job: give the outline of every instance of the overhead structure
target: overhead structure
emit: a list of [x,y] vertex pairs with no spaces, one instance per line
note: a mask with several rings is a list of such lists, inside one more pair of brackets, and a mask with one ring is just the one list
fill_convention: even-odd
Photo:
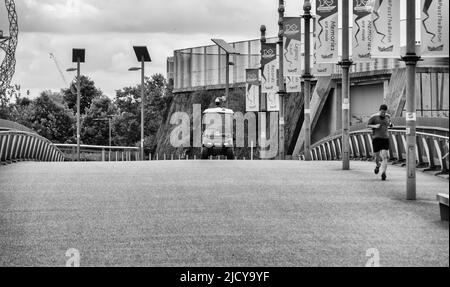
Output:
[[68,85],[68,83],[60,66],[54,54],[53,53],[49,53],[50,57],[54,62],[61,77],[65,85],[66,88]]
[[9,35],[6,35],[0,28],[0,49],[5,52],[5,56],[1,63],[0,70],[0,96],[5,95],[7,90],[10,85],[13,76],[15,71],[15,65],[16,63],[15,54],[18,41],[18,25],[16,9],[15,5],[14,0],[5,0],[5,4],[8,16],[9,26]]

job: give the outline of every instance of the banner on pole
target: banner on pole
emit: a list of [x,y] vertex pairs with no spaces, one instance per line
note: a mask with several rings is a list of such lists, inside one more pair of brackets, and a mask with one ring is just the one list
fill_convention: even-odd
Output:
[[284,17],[284,43],[283,47],[284,71],[284,75],[300,74],[301,70],[301,17]]
[[334,70],[333,69],[335,64],[329,63],[317,63],[316,60],[316,55],[313,56],[314,62],[314,63],[311,69],[311,73],[315,76],[328,76],[332,74]]
[[315,39],[314,46],[316,57],[316,63],[336,63],[339,61],[338,56],[338,0],[316,0],[316,7],[317,35]]
[[267,111],[272,112],[279,111],[280,109],[279,100],[279,96],[277,92],[268,92],[267,95]]
[[422,16],[421,31],[421,57],[449,57],[449,0],[422,0],[421,5]]
[[276,43],[263,43],[262,46],[261,62],[262,72],[261,80],[262,90],[263,93],[276,92],[278,91],[277,78],[277,74],[278,64],[276,50]]
[[372,61],[371,57],[372,27],[372,12],[373,6],[371,5],[372,1],[368,0],[353,0],[353,21],[354,21],[352,30],[353,34],[353,54],[352,58],[353,62],[367,62]]
[[249,112],[258,112],[259,110],[259,84],[260,86],[259,79],[259,69],[246,69],[246,111]]
[[286,92],[289,93],[301,92],[301,76],[299,75],[287,75],[286,78]]
[[371,58],[400,58],[400,0],[375,0],[372,16],[372,22],[373,28],[371,50]]

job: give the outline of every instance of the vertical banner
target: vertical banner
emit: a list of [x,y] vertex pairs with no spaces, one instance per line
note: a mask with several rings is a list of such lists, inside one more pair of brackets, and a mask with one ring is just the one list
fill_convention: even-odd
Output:
[[246,111],[249,112],[258,112],[259,110],[259,73],[260,69],[246,69]]
[[273,112],[278,111],[280,110],[279,99],[279,95],[277,92],[273,91],[274,92],[268,92],[267,95],[267,111]]
[[261,83],[262,87],[262,92],[265,93],[274,92],[278,92],[277,78],[277,74],[278,64],[276,50],[276,43],[266,43],[262,45],[261,63],[262,71]]
[[421,35],[421,57],[449,57],[449,0],[422,0],[421,5],[422,16]]
[[374,30],[372,34],[371,57],[376,58],[400,58],[400,0],[376,0],[373,10],[372,18],[373,30]]
[[338,58],[338,0],[316,0],[316,11],[317,27],[318,29],[314,44],[316,63],[337,63],[339,59]]
[[301,92],[301,76],[299,75],[287,75],[286,78],[286,92],[289,93]]
[[284,17],[284,47],[283,51],[284,67],[284,75],[296,75],[301,73],[301,17]]
[[371,57],[372,27],[372,11],[373,7],[370,3],[374,1],[366,0],[353,0],[353,42],[353,54],[352,58],[353,62],[367,62],[372,61]]

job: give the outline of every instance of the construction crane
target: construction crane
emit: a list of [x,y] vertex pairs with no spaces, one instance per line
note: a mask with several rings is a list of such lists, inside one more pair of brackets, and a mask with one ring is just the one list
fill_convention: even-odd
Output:
[[64,75],[56,58],[53,53],[49,53],[51,60],[52,58],[54,62],[63,80],[66,87],[68,86],[68,83]]

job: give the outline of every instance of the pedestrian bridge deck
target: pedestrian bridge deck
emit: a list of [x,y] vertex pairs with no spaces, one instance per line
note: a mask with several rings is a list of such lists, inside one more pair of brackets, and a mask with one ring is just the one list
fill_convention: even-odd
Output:
[[343,172],[339,161],[154,161],[149,162],[54,162],[50,163],[24,162],[0,167],[0,266],[64,266],[67,259],[65,252],[72,247],[80,251],[80,266],[341,266],[365,266],[369,259],[365,252],[372,248],[378,249],[380,266],[449,266],[449,222],[440,220],[436,193],[448,193],[449,180],[417,172],[417,201],[405,201],[406,169],[389,165],[387,182],[382,182],[373,172],[374,163],[357,161],[351,163],[351,170]]

